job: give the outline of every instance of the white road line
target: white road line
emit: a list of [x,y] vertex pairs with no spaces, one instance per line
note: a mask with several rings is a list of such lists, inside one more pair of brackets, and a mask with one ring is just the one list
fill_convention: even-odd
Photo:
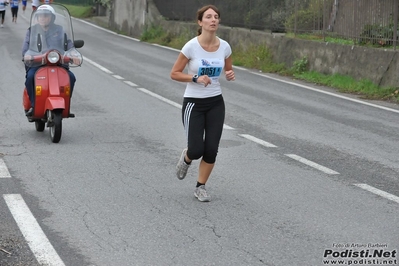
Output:
[[254,72],[250,72],[250,73],[270,79],[278,81],[284,83],[304,88],[313,91],[325,94],[339,98],[358,103],[384,110],[394,112],[399,114],[399,110],[382,106],[375,104],[370,103],[355,99],[341,95],[325,91],[308,86],[300,84],[293,82],[286,81],[281,79],[268,76],[269,75]]
[[246,68],[237,66],[234,66],[234,69],[239,69],[245,71],[250,71]]
[[356,186],[372,193],[387,199],[393,201],[397,203],[399,203],[399,197],[386,192],[373,187],[366,184],[353,184]]
[[265,141],[252,136],[247,134],[238,134],[238,135],[254,142],[266,147],[274,148],[278,147],[276,146],[275,145]]
[[84,61],[86,61],[94,66],[98,68],[104,72],[108,74],[112,74],[114,73],[104,67],[95,62],[91,60],[86,57],[84,57]]
[[116,33],[115,32],[104,28],[89,22],[82,19],[80,19],[72,18],[78,20],[89,25],[98,29],[100,29],[104,31],[115,35],[120,35]]
[[130,86],[135,87],[139,86],[138,85],[130,81],[123,81]]
[[118,75],[114,75],[112,76],[119,80],[124,80],[124,78]]
[[139,90],[158,99],[167,103],[180,109],[182,108],[182,105],[176,103],[155,93],[152,92],[144,88],[138,88],[138,90]]
[[157,44],[153,44],[151,45],[155,46],[169,50],[176,51],[177,52],[181,52],[179,51],[181,50],[170,47],[165,46]]
[[1,158],[0,160],[0,178],[11,178],[11,176],[5,163]]
[[327,174],[334,175],[338,175],[339,173],[328,168],[320,165],[316,163],[299,156],[294,154],[284,154],[287,156],[293,159],[305,164],[323,172]]
[[[151,96],[169,104],[180,109],[182,108],[182,105],[174,102],[157,94],[150,91],[144,88],[139,88],[137,89]],[[233,128],[225,124],[223,126],[224,129],[233,129]]]
[[81,19],[73,18],[74,19],[75,19],[87,24],[99,29],[107,32],[111,34],[115,35],[128,39],[138,42],[142,42],[139,39],[128,36],[121,34],[115,32],[104,28],[89,22]]
[[[150,91],[144,88],[136,88],[139,90],[151,96],[169,104],[177,108],[181,109],[183,105],[174,102],[168,99]],[[105,68],[91,60],[85,57],[85,61],[87,61],[94,66],[120,80],[124,80],[124,78],[120,76],[115,74],[115,75],[109,70]],[[137,87],[138,85],[130,81],[125,81],[123,82],[132,87]],[[224,123],[223,128],[231,130],[235,128],[233,128],[225,124]]]
[[47,238],[34,217],[20,194],[5,194],[3,196],[9,209],[27,242],[31,250],[35,256],[39,264],[49,266],[65,266],[64,262],[61,259]]

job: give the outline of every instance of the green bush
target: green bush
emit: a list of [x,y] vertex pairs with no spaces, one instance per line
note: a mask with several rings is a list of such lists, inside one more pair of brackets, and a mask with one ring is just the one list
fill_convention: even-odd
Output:
[[294,62],[292,70],[294,74],[302,74],[308,70],[308,61],[307,57],[303,57],[303,58]]
[[300,10],[295,15],[295,13],[290,16],[287,20],[285,24],[286,31],[289,32],[294,32],[295,30],[295,17],[296,19],[296,24],[297,22],[296,29],[297,31],[306,32],[311,32],[314,28],[314,13],[310,10]]
[[174,37],[163,29],[162,26],[152,24],[147,26],[146,26],[142,33],[139,40],[143,41],[161,44],[162,45],[169,45],[172,41]]
[[315,30],[319,30],[323,28],[323,14],[325,6],[332,6],[334,0],[322,0],[324,1],[316,0],[311,0],[307,1],[299,1],[298,5],[299,11],[295,12],[290,16],[287,19],[285,24],[287,32],[294,32],[295,28],[295,19],[297,24],[296,27],[296,32],[311,32]]

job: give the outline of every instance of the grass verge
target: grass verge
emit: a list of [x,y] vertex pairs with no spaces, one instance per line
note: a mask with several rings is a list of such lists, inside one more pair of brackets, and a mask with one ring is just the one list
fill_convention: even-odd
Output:
[[77,18],[82,18],[80,19],[87,18],[88,18],[92,16],[93,8],[92,6],[79,6],[63,4],[69,11],[71,16]]
[[375,84],[369,80],[365,79],[360,80],[356,80],[349,76],[341,75],[337,74],[331,75],[326,75],[312,71],[305,71],[307,72],[293,74],[294,77],[303,80],[314,83],[320,85],[324,85],[329,87],[336,88],[339,92],[346,93],[354,94],[360,96],[360,98],[371,100],[380,100],[387,101],[395,103],[399,103],[399,89],[392,87],[380,87]]

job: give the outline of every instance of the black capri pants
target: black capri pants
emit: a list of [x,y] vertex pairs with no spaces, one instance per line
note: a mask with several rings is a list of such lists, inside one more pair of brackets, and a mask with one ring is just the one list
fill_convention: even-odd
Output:
[[182,109],[182,120],[187,139],[187,149],[188,147],[187,155],[189,159],[194,160],[201,158],[207,163],[211,164],[215,163],[219,145],[223,129],[225,114],[225,105],[222,95],[208,98],[184,98]]
[[12,17],[17,17],[18,13],[18,7],[13,7],[12,9],[11,7]]

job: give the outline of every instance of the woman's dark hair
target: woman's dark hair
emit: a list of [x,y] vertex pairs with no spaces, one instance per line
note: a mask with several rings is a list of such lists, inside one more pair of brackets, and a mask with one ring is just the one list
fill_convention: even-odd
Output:
[[[205,6],[204,6],[197,11],[197,21],[202,21],[203,16],[205,12],[209,9],[211,9],[215,11],[218,15],[220,20],[220,12],[216,6],[212,5],[207,5]],[[198,36],[201,35],[202,31],[202,27],[199,27],[199,29],[197,31]]]

